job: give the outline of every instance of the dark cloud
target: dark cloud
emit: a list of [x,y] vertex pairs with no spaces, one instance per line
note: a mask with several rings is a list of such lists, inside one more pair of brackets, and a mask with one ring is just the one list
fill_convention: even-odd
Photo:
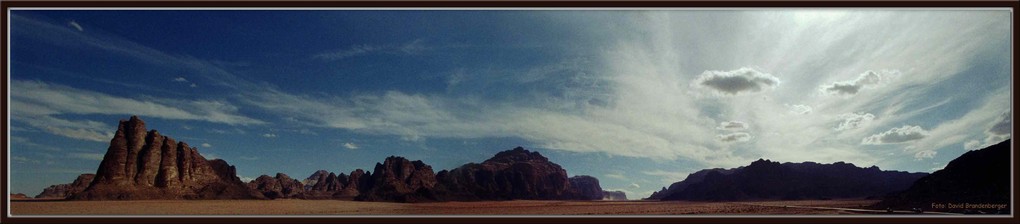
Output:
[[918,140],[927,137],[930,133],[919,126],[905,125],[899,128],[893,128],[888,131],[870,136],[862,139],[862,144],[869,145],[891,144],[908,142]]
[[717,129],[722,130],[743,130],[748,128],[749,127],[746,123],[738,121],[726,121],[720,123],[719,127],[717,127]]
[[761,92],[767,88],[771,89],[779,85],[780,80],[770,74],[761,72],[748,68],[743,68],[731,71],[706,71],[699,76],[695,81],[695,83],[702,86],[711,88],[724,94],[735,95],[744,92]]
[[871,86],[877,84],[882,80],[882,76],[877,73],[873,71],[867,71],[864,73],[860,74],[860,76],[854,80],[848,81],[836,82],[832,84],[824,85],[820,87],[821,91],[833,95],[853,95],[857,94],[860,90],[866,86]]
[[735,133],[721,135],[718,135],[719,140],[725,142],[743,142],[748,141],[751,139],[751,135],[747,133],[742,132],[739,132]]

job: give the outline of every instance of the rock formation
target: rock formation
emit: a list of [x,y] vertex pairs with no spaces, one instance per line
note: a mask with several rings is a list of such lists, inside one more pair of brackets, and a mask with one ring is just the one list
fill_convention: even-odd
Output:
[[311,190],[312,186],[313,186],[321,179],[322,179],[330,173],[326,170],[318,170],[311,175],[307,178],[302,181],[302,183],[305,188],[305,190]]
[[585,175],[570,177],[569,180],[573,194],[574,194],[573,199],[584,200],[602,200],[604,196],[603,191],[601,187],[597,178]]
[[285,174],[277,173],[275,178],[267,175],[262,175],[249,183],[248,184],[249,187],[256,190],[269,199],[286,198],[301,198],[305,192],[303,184],[296,180],[291,178]]
[[[918,180],[903,191],[891,194],[874,206],[881,209],[889,208],[900,210],[920,208],[926,211],[935,210],[939,211],[969,213],[1006,213],[1010,211],[1011,180],[1010,153],[1011,149],[1010,140],[1005,141],[979,150],[970,151],[951,161],[944,168]],[[1002,209],[995,207],[971,208],[949,206],[950,203],[960,205],[967,204],[1008,205]],[[933,203],[943,204],[944,208],[932,207]]]
[[614,200],[621,201],[628,200],[624,191],[604,191],[602,200]]
[[28,199],[30,198],[26,195],[22,193],[16,193],[14,194],[9,194],[9,198],[14,200],[21,199]]
[[71,195],[80,193],[85,190],[92,181],[96,175],[93,174],[80,174],[72,183],[64,184],[52,185],[43,190],[40,194],[36,195],[35,198],[58,198],[62,199],[66,198]]
[[436,190],[449,200],[511,200],[515,199],[536,200],[542,200],[577,199],[572,190],[566,171],[537,152],[532,152],[521,147],[497,153],[495,156],[481,163],[470,163],[449,171],[441,171],[437,175],[441,186]]
[[664,200],[719,201],[828,199],[841,198],[876,198],[889,193],[905,189],[914,181],[926,175],[925,173],[912,173],[892,171],[882,171],[877,167],[861,168],[848,163],[820,164],[812,162],[796,163],[781,163],[760,159],[747,166],[729,170],[723,169],[714,169],[702,171],[689,175],[688,179],[671,185],[669,189],[655,193],[651,197]]
[[425,164],[419,160],[412,162],[402,157],[390,156],[382,163],[377,163],[375,167],[374,172],[371,176],[371,184],[367,191],[362,192],[355,200],[374,201],[390,201],[405,202],[433,201],[438,200],[432,191],[437,182],[435,174],[430,166]]
[[120,121],[117,131],[97,171],[95,178],[87,188],[79,194],[72,195],[70,199],[89,200],[130,200],[153,199],[241,199],[264,198],[261,194],[249,188],[237,177],[235,168],[222,160],[216,159],[211,161],[207,160],[194,148],[183,142],[177,142],[172,138],[160,135],[157,130],[147,131],[144,121],[133,115],[129,120]]

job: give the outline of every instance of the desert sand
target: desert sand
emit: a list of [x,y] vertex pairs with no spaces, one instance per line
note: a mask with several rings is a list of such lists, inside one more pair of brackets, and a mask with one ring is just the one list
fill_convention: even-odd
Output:
[[412,203],[368,202],[333,200],[164,200],[142,201],[57,201],[20,200],[11,202],[12,215],[228,215],[703,215],[726,214],[761,215],[786,214],[790,215],[817,214],[831,215],[838,214],[865,214],[864,212],[843,210],[838,208],[858,209],[877,202],[873,200],[778,201],[762,202],[695,202],[673,201],[529,201],[525,200],[511,201]]

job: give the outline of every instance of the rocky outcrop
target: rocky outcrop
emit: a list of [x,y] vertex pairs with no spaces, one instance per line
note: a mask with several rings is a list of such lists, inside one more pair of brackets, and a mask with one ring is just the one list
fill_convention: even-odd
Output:
[[606,200],[623,201],[628,200],[624,191],[604,191],[602,200]]
[[357,196],[361,194],[361,192],[367,192],[372,185],[373,181],[371,172],[366,172],[361,169],[357,169],[351,172],[350,176],[346,176],[347,182],[346,187],[341,190],[341,191],[334,194],[334,197],[339,198],[352,198]]
[[22,193],[17,193],[13,194],[9,194],[9,198],[13,200],[24,199],[31,199],[28,196]]
[[431,201],[438,200],[432,191],[437,182],[435,174],[431,166],[424,164],[421,160],[410,161],[402,157],[390,156],[382,163],[377,163],[375,167],[374,172],[371,176],[371,181],[367,191],[362,192],[356,199],[366,201],[387,201],[408,202]]
[[275,177],[271,177],[267,175],[263,175],[248,183],[249,187],[262,193],[262,195],[269,199],[288,198],[301,198],[305,192],[303,184],[296,180],[291,178],[285,174],[277,173]]
[[517,199],[534,200],[561,200],[578,199],[577,195],[573,193],[566,171],[537,152],[532,152],[521,147],[497,153],[495,156],[481,163],[470,163],[449,171],[442,171],[436,174],[441,186],[437,190],[446,200],[511,200]]
[[601,187],[597,178],[585,175],[580,175],[569,178],[572,194],[574,194],[573,198],[580,200],[602,200],[603,196],[603,191]]
[[43,190],[40,194],[36,195],[35,198],[58,198],[62,199],[74,194],[77,194],[85,190],[95,177],[95,174],[80,174],[72,183],[64,184],[52,185]]
[[796,163],[782,163],[761,159],[747,166],[729,170],[723,169],[713,169],[690,175],[689,179],[674,184],[668,189],[655,193],[652,197],[659,197],[663,200],[716,201],[781,200],[826,199],[843,198],[877,198],[888,193],[906,189],[914,181],[926,175],[925,173],[912,173],[892,171],[883,171],[876,167],[862,168],[848,163],[820,164],[812,162]]
[[129,120],[120,121],[117,131],[97,171],[95,178],[82,193],[71,195],[70,199],[87,200],[130,200],[153,199],[241,199],[264,198],[261,194],[251,189],[237,177],[235,168],[222,160],[206,160],[196,149],[183,142],[177,142],[172,138],[162,135],[156,130],[147,131],[144,121],[133,115]]
[[[881,209],[889,208],[900,210],[920,208],[926,211],[937,211],[967,213],[1009,213],[1011,188],[1010,145],[1011,140],[1007,140],[983,149],[967,152],[948,163],[946,167],[918,180],[903,191],[890,194],[874,206]],[[964,203],[975,205],[996,205],[987,207],[948,206],[949,204],[964,205]],[[941,204],[945,207],[933,207],[932,204]],[[1000,209],[998,205],[1007,206]]]
[[311,190],[312,187],[321,179],[325,178],[330,172],[326,170],[318,170],[311,175],[307,178],[302,181],[302,183],[305,188],[305,190]]

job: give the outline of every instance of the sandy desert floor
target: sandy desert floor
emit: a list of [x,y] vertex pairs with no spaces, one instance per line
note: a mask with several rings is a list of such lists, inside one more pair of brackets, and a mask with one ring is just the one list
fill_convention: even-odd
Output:
[[795,215],[812,214],[832,215],[837,214],[867,214],[867,211],[857,210],[877,201],[871,200],[780,201],[758,202],[715,202],[609,201],[507,201],[485,202],[447,202],[407,204],[403,203],[345,201],[335,200],[176,200],[154,201],[52,201],[23,200],[11,202],[12,215],[228,215],[685,215],[741,214],[754,215],[762,214],[766,215],[785,214]]

